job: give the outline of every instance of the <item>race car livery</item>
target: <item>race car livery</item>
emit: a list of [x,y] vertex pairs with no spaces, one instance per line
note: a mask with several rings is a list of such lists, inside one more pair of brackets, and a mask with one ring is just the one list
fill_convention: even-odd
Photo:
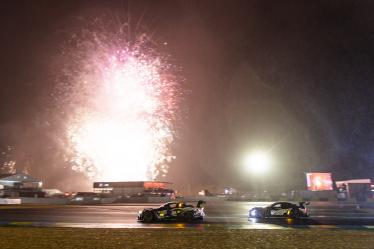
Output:
[[158,208],[150,208],[139,211],[138,216],[138,221],[149,223],[151,222],[164,221],[169,221],[173,220],[186,222],[201,221],[203,220],[205,215],[204,210],[203,204],[206,203],[203,201],[198,201],[196,208],[191,204],[187,204],[183,202],[169,202],[163,205]]
[[307,211],[306,205],[310,204],[306,202],[300,202],[299,205],[293,203],[287,202],[276,202],[269,206],[265,207],[256,207],[249,210],[249,218],[263,218],[280,217],[297,218],[306,217],[308,216]]

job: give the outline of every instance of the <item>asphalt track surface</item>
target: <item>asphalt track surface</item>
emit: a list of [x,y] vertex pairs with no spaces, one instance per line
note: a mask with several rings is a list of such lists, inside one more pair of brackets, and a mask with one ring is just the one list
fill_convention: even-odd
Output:
[[161,204],[133,204],[101,205],[95,206],[91,205],[81,206],[70,205],[66,206],[0,206],[0,226],[31,226],[64,227],[107,228],[214,228],[249,229],[283,229],[306,228],[349,229],[374,229],[374,209],[357,209],[356,205],[348,205],[325,203],[312,204],[308,207],[310,217],[296,220],[283,218],[275,218],[263,220],[248,219],[248,210],[253,207],[262,207],[271,204],[267,202],[240,202],[222,201],[220,202],[210,202],[205,205],[205,211],[206,215],[204,223],[194,224],[189,224],[173,222],[149,224],[138,223],[136,218],[138,211],[144,208],[156,207]]

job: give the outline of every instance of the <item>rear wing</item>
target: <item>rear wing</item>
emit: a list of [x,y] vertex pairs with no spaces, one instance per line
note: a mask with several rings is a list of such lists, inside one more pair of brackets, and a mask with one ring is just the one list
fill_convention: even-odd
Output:
[[299,207],[303,209],[306,209],[306,206],[310,204],[310,202],[299,202]]

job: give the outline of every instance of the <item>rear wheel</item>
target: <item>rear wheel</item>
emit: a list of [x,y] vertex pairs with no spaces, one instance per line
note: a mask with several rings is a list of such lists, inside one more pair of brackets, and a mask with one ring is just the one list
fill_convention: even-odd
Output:
[[185,220],[185,216],[181,214],[178,214],[176,218],[177,221],[179,222],[183,222]]
[[299,210],[295,210],[295,209],[291,211],[290,216],[292,218],[296,219],[301,217],[300,211]]
[[193,213],[191,212],[189,212],[184,215],[184,220],[187,222],[192,222],[193,220]]
[[152,212],[148,211],[146,211],[143,216],[143,221],[147,223],[149,223],[153,221],[153,216]]

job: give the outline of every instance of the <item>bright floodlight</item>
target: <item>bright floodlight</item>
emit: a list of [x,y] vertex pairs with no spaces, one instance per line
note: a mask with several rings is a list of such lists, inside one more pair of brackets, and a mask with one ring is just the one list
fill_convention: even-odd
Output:
[[272,163],[271,159],[268,153],[258,151],[251,154],[249,154],[245,161],[245,166],[247,170],[253,173],[258,175],[266,173],[270,168]]

